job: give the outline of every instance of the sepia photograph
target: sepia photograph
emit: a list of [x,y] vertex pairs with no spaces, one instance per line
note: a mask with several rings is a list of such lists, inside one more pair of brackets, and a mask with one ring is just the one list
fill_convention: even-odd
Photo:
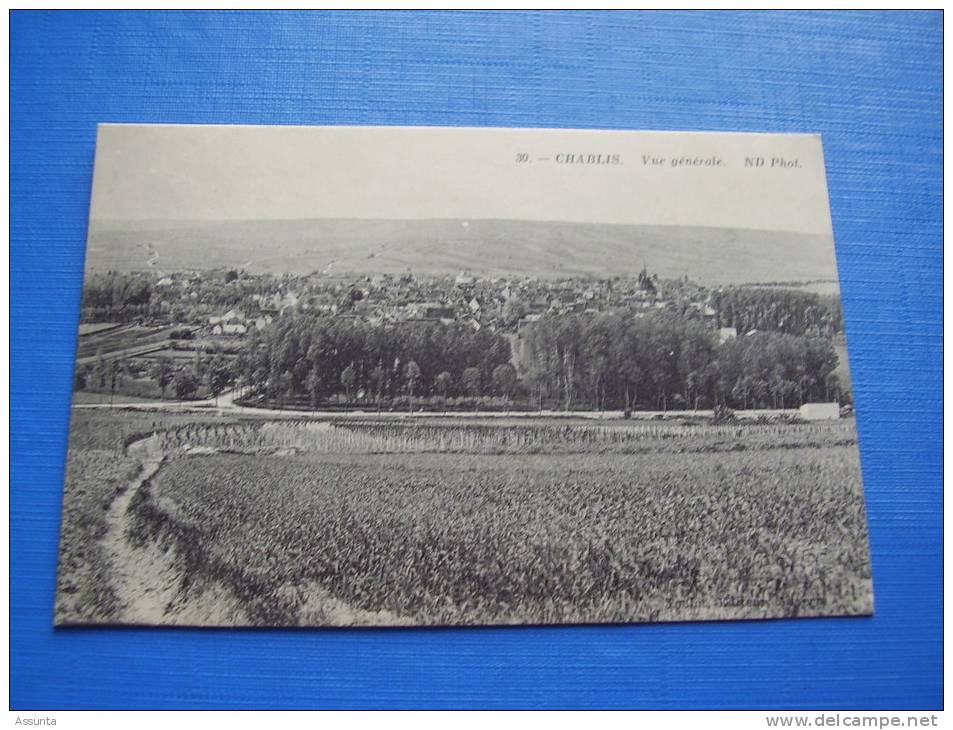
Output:
[[576,624],[867,615],[873,612],[871,569],[846,338],[820,136],[806,135],[517,129],[100,125],[98,133],[74,376],[55,607],[56,625],[290,626]]

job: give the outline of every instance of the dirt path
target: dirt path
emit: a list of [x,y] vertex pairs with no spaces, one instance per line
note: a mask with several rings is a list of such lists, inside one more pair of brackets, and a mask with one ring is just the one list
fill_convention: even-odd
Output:
[[193,576],[189,582],[174,549],[150,540],[140,547],[130,540],[130,506],[136,494],[159,470],[165,458],[158,448],[154,437],[147,437],[131,444],[127,453],[142,459],[142,468],[111,504],[106,517],[107,531],[102,540],[103,550],[111,564],[113,587],[122,607],[118,622],[126,624],[154,625],[161,624],[190,625],[246,625],[250,623],[238,599],[221,584],[198,580]]
[[[129,511],[137,493],[147,487],[167,459],[160,446],[159,438],[154,435],[133,442],[127,449],[128,455],[140,460],[141,468],[111,503],[106,516],[107,531],[101,540],[103,553],[110,565],[110,580],[121,607],[115,623],[138,625],[241,626],[261,625],[251,619],[240,601],[227,586],[199,575],[188,574],[175,548],[158,540],[150,539],[140,546],[133,538],[134,515]],[[332,596],[318,584],[309,581],[302,584],[289,583],[279,592],[297,609],[297,624],[309,626],[396,625],[408,622],[387,612],[372,612],[356,610]]]

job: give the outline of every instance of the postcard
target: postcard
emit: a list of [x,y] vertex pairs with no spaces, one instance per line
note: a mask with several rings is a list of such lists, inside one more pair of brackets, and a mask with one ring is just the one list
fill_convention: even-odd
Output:
[[608,623],[871,614],[873,595],[860,463],[821,138],[815,135],[517,129],[101,125],[98,132],[76,361],[55,612],[56,625],[101,624],[279,627]]

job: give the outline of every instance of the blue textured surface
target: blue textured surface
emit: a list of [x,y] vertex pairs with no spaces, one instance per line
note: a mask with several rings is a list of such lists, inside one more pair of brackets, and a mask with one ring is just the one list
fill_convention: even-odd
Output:
[[[11,18],[11,673],[11,702],[14,708],[555,707],[726,708],[936,708],[942,705],[941,404],[942,349],[941,14],[937,13],[530,13],[150,14],[14,12]],[[66,630],[52,629],[53,592],[71,379],[96,122],[157,122],[528,126],[821,132],[824,139],[859,423],[874,567],[876,616],[870,619],[818,619],[696,624],[511,629],[298,631]]]

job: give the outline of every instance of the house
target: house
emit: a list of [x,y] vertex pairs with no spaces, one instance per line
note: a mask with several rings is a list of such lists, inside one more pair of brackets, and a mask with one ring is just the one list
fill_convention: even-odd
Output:
[[722,344],[729,340],[737,337],[737,329],[734,327],[720,327],[719,330],[719,343]]
[[268,307],[280,311],[289,308],[294,308],[299,304],[300,296],[295,292],[288,292],[283,295],[276,293],[266,299],[265,302]]
[[801,418],[808,421],[827,420],[834,420],[840,418],[840,408],[837,402],[829,403],[806,403],[802,405],[799,410],[799,414]]
[[455,311],[453,307],[437,303],[429,303],[424,305],[422,311],[422,315],[427,318],[454,320],[455,315]]
[[519,331],[530,325],[538,321],[542,316],[538,314],[529,314],[519,320],[517,326]]
[[246,334],[248,328],[243,324],[238,323],[232,324],[224,323],[226,324],[217,324],[212,328],[212,333],[216,335],[229,335],[238,336]]
[[538,296],[533,298],[527,303],[527,307],[531,312],[536,313],[545,312],[549,307],[549,300],[544,296]]
[[405,305],[404,310],[406,318],[411,319],[416,319],[437,320],[443,318],[453,319],[455,313],[452,307],[436,302],[410,302]]
[[230,323],[233,324],[242,323],[246,321],[246,316],[240,311],[236,309],[233,309],[220,316],[211,316],[208,318],[209,324],[214,325]]

